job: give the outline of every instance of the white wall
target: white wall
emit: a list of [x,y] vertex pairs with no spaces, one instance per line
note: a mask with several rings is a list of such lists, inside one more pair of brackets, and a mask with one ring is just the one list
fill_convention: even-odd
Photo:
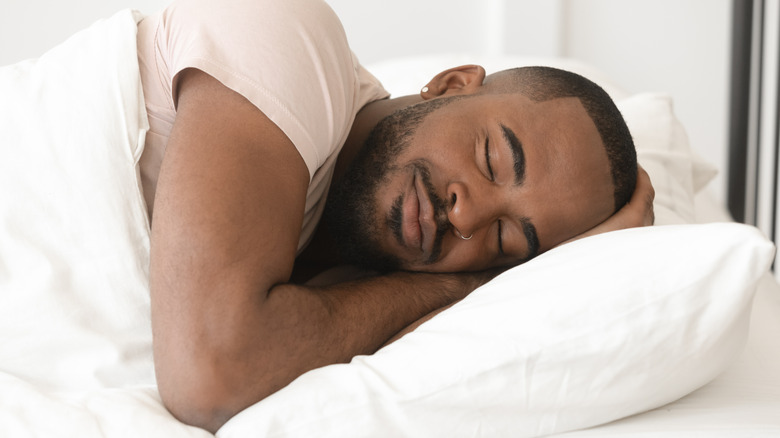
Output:
[[[731,0],[327,0],[341,17],[353,48],[365,64],[392,57],[438,53],[513,54],[531,56],[569,56],[581,59],[605,72],[619,85],[631,92],[654,91],[668,92],[674,97],[678,115],[687,129],[694,148],[721,168],[726,168]],[[165,6],[168,0],[3,0],[0,10],[0,65],[39,55],[74,32],[122,8],[131,7],[149,14]],[[725,181],[723,172],[714,186],[716,197],[724,199]]]
[[393,57],[448,53],[494,54],[515,53],[531,56],[557,56],[560,50],[561,0],[326,0],[341,18],[353,49],[363,63],[368,64]]
[[577,58],[605,72],[615,83],[631,93],[648,92],[666,92],[674,98],[676,113],[686,128],[693,148],[722,170],[710,187],[717,199],[725,201],[725,174],[727,156],[731,17],[731,0],[393,0],[327,0],[342,18],[353,48],[365,64],[392,57],[449,52],[484,54],[506,53],[527,56],[563,56]]
[[0,65],[7,65],[27,58],[36,57],[74,33],[88,26],[96,20],[107,17],[124,8],[133,8],[149,14],[164,7],[168,0],[1,0],[0,5]]
[[723,170],[713,184],[714,193],[721,199],[725,198],[725,173],[727,159],[731,21],[731,0],[565,0],[563,49],[562,54],[580,59],[599,68],[626,90],[634,93],[646,91],[667,92],[673,96],[677,115],[687,130],[692,147]]

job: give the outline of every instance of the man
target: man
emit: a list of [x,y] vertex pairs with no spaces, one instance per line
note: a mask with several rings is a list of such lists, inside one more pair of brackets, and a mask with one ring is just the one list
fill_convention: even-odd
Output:
[[[464,297],[494,274],[487,269],[510,266],[583,234],[640,224],[649,216],[645,198],[653,194],[645,179],[634,192],[635,156],[629,155],[625,182],[607,154],[602,129],[617,123],[619,142],[633,151],[627,130],[613,105],[605,111],[614,118],[596,126],[590,113],[598,109],[566,91],[540,97],[532,91],[548,83],[504,72],[487,78],[481,66],[459,66],[436,75],[419,95],[388,100],[379,83],[354,60],[335,15],[320,0],[210,2],[195,0],[179,2],[139,24],[139,61],[151,128],[141,163],[145,194],[152,215],[151,293],[155,364],[160,393],[167,408],[182,421],[215,431],[235,413],[273,393],[307,370],[375,351],[404,328]],[[313,236],[331,179],[346,182],[332,201],[333,240],[346,243],[347,256],[364,258],[388,273],[320,288],[290,282],[297,255]],[[316,256],[333,260],[333,251],[328,246]],[[612,215],[634,193],[630,206]]]

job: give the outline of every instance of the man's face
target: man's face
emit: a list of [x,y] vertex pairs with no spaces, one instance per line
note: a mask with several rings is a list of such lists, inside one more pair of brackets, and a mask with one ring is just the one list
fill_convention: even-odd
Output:
[[529,259],[595,226],[610,216],[614,209],[613,187],[607,156],[596,127],[577,98],[563,98],[537,103],[519,94],[477,95],[455,101],[434,111],[423,120],[406,148],[386,158],[381,170],[368,175],[368,180],[352,186],[354,190],[367,190],[358,211],[343,211],[358,218],[355,231],[372,249],[396,261],[399,268],[408,270],[442,272],[469,271],[516,264]]

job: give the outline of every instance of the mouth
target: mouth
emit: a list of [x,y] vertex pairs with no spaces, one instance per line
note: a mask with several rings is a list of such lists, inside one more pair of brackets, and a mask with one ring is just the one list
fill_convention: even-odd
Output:
[[432,255],[435,244],[436,228],[434,217],[435,213],[433,205],[422,177],[419,170],[415,170],[410,183],[405,194],[399,198],[395,207],[400,227],[396,230],[396,237],[401,245],[421,252],[424,259]]
[[437,226],[435,220],[435,209],[432,201],[429,196],[426,185],[419,174],[419,170],[415,172],[414,185],[418,200],[418,221],[421,232],[421,248],[426,259],[431,257],[434,251],[435,241],[437,233]]
[[423,234],[420,218],[421,207],[418,186],[417,182],[418,178],[415,171],[410,187],[408,187],[407,192],[401,199],[401,235],[399,236],[402,244],[407,247],[422,250]]

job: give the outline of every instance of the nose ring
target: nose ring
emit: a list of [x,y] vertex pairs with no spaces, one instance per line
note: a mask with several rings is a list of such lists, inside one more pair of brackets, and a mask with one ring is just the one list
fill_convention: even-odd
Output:
[[461,239],[466,241],[471,239],[473,236],[473,234],[467,237],[463,236],[461,232],[456,228],[454,228],[454,229],[458,235]]

